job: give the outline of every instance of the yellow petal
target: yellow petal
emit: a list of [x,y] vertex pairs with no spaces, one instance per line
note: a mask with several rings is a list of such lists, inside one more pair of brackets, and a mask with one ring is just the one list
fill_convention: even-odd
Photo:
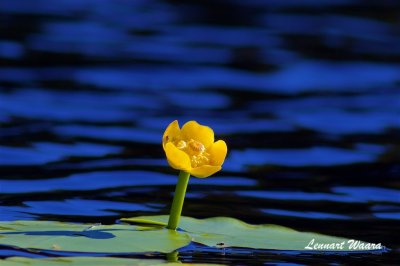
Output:
[[224,140],[219,140],[213,144],[210,149],[209,152],[211,156],[211,164],[215,166],[221,166],[223,163],[226,157],[227,153],[227,146]]
[[183,170],[189,172],[191,168],[191,162],[189,156],[184,152],[180,150],[173,144],[169,142],[165,144],[165,151],[168,162],[172,168],[179,170]]
[[201,178],[205,178],[221,170],[221,167],[219,166],[204,165],[196,168],[193,168],[190,170],[190,174],[196,177]]
[[172,122],[171,122],[166,129],[163,135],[163,137],[162,141],[164,149],[165,149],[165,145],[166,143],[174,140],[180,137],[180,131],[179,124],[177,120],[176,120]]
[[183,125],[181,132],[183,139],[187,140],[187,141],[191,139],[201,142],[204,146],[206,148],[210,147],[214,142],[214,133],[212,129],[210,127],[201,125],[199,124],[195,121],[189,121]]

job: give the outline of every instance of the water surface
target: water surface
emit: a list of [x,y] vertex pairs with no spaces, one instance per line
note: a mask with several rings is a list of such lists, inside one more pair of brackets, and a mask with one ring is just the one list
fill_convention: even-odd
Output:
[[[55,4],[48,0],[34,1],[0,1],[0,166],[0,220],[50,220],[112,224],[120,217],[168,213],[177,173],[166,164],[160,142],[164,129],[172,120],[196,120],[213,128],[217,137],[226,140],[230,149],[223,171],[207,179],[191,179],[183,215],[197,217],[230,216],[255,224],[274,223],[300,230],[317,232],[383,244],[392,250],[382,254],[325,254],[236,249],[219,250],[195,245],[180,250],[180,260],[184,262],[211,262],[237,265],[286,264],[296,265],[334,263],[392,264],[399,253],[400,242],[393,234],[398,231],[400,215],[400,189],[398,181],[400,174],[400,46],[398,4],[393,1],[361,3],[347,0],[339,1],[194,1],[59,1]],[[19,255],[33,257],[58,256],[58,252],[38,254],[2,247],[0,257]],[[164,259],[163,253],[153,255]]]

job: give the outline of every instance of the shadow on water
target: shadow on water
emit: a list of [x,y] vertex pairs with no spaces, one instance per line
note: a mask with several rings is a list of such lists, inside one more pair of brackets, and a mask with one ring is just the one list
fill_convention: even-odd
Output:
[[[108,239],[116,237],[111,233],[109,232],[104,232],[100,230],[92,230],[88,231],[84,231],[80,232],[72,231],[39,231],[41,232],[36,231],[28,232],[30,231],[24,232],[6,232],[1,234],[8,235],[13,235],[13,234],[17,235],[19,234],[37,236],[56,236],[77,237],[84,237],[94,239]],[[111,231],[113,230],[109,230],[107,231]]]
[[[168,213],[177,173],[168,167],[159,141],[166,125],[177,118],[181,122],[196,120],[213,128],[217,138],[227,140],[229,151],[223,171],[208,179],[191,179],[183,215],[196,217],[231,216],[252,223],[274,223],[305,231],[312,231],[383,244],[392,250],[383,254],[350,254],[278,252],[232,249],[213,249],[194,244],[178,252],[182,262],[211,262],[244,265],[291,263],[296,264],[344,263],[351,264],[361,260],[366,264],[391,264],[399,253],[400,241],[393,237],[400,218],[399,184],[400,168],[400,41],[398,3],[389,0],[383,3],[344,1],[188,1],[184,2],[159,0],[145,1],[58,1],[56,5],[47,0],[0,1],[0,205],[0,220],[49,220],[112,223],[120,217]],[[4,247],[0,251],[1,258],[17,255],[34,257],[61,256],[58,252],[36,254]],[[107,238],[112,233],[98,232],[86,237]],[[154,254],[163,259],[165,254]]]

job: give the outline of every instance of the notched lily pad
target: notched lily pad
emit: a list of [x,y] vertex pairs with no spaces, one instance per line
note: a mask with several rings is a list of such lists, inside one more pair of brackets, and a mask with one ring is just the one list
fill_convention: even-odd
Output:
[[[169,263],[163,260],[149,259],[134,259],[124,258],[102,257],[69,257],[47,258],[34,259],[30,258],[18,257],[11,257],[4,260],[0,260],[0,265],[5,266],[68,266],[85,266],[89,265],[104,266],[110,266],[108,265],[118,266],[139,265],[144,266],[149,265],[153,266],[162,265],[172,266],[177,265],[189,265],[189,264],[173,263]],[[217,265],[215,264],[190,264],[191,266],[200,265]]]
[[113,265],[117,266],[136,265],[155,265],[164,263],[162,260],[149,260],[129,259],[121,258],[99,257],[68,257],[48,258],[44,258],[36,259],[20,257],[12,257],[4,260],[0,260],[0,264],[3,266],[17,266],[21,265],[30,266],[54,266],[58,265],[73,266],[93,265],[100,266],[104,266]]
[[[285,227],[271,224],[259,225],[254,225],[248,224],[236,219],[227,217],[217,217],[205,219],[196,219],[189,217],[182,217],[179,227],[191,236],[192,241],[212,247],[236,247],[260,249],[307,251],[314,251],[318,250],[327,251],[364,251],[381,250],[383,249],[365,242],[359,241],[357,246],[348,239],[340,237],[331,236],[310,232],[301,232]],[[152,220],[156,222],[166,223],[168,220],[168,216],[163,215],[159,216],[146,216],[120,219],[124,221],[147,220]]]
[[182,216],[180,226],[183,231],[175,231],[162,228],[168,220],[168,215],[161,216],[145,216],[121,219],[121,221],[135,223],[136,225],[117,224],[113,225],[95,225],[37,221],[0,222],[0,232],[1,244],[23,248],[79,252],[128,253],[159,252],[168,253],[188,245],[191,241],[217,248],[234,247],[275,250],[300,251],[356,251],[360,252],[377,251],[384,251],[383,247],[373,245],[365,242],[355,241],[351,245],[351,240],[345,238],[330,236],[309,232],[300,232],[286,227],[275,225],[253,225],[245,223],[239,220],[227,217],[219,217],[204,219],[196,219]]
[[129,225],[95,225],[40,221],[16,221],[14,222],[0,222],[0,228],[1,244],[24,248],[80,252],[132,253],[147,252],[157,252],[168,253],[187,245],[190,243],[190,238],[187,234],[161,228],[142,227]]

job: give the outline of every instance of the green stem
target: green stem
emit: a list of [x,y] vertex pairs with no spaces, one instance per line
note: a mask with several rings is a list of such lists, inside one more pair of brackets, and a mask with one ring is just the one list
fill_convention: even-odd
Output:
[[186,172],[182,171],[179,174],[178,182],[176,186],[175,192],[171,209],[167,228],[175,231],[178,226],[181,215],[183,205],[187,187],[190,176],[190,174]]
[[174,251],[170,253],[167,253],[166,255],[167,261],[170,262],[179,262],[179,253],[178,251]]

